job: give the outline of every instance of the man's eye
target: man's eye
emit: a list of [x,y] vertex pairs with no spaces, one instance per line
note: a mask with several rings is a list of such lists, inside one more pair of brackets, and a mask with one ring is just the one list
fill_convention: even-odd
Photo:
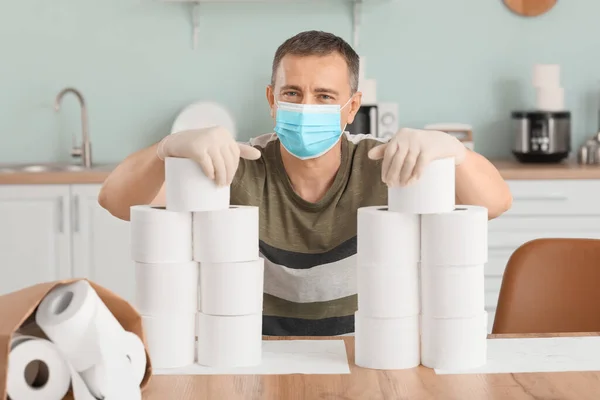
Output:
[[321,95],[321,99],[326,100],[332,100],[333,98],[331,96],[327,95]]
[[290,92],[285,92],[284,95],[287,96],[295,96],[299,93],[292,91],[288,91]]

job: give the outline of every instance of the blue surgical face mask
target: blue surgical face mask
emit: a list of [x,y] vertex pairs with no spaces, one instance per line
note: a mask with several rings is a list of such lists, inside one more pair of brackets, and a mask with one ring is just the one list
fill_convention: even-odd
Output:
[[277,107],[275,130],[284,148],[290,153],[296,157],[303,160],[319,157],[333,148],[340,138],[343,132],[341,125],[341,110],[347,106],[352,98],[350,98],[346,104],[341,107],[336,105],[299,104],[276,101]]

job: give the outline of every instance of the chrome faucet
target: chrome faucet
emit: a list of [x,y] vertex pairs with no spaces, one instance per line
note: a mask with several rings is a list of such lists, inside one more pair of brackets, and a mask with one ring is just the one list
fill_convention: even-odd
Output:
[[74,94],[78,98],[81,108],[82,136],[82,145],[77,147],[75,137],[73,137],[73,147],[70,154],[74,157],[82,157],[82,162],[84,167],[89,168],[92,166],[92,161],[91,146],[88,128],[88,119],[86,103],[81,93],[76,88],[64,88],[57,96],[55,100],[55,109],[58,113],[60,109],[61,102],[64,95],[69,92]]

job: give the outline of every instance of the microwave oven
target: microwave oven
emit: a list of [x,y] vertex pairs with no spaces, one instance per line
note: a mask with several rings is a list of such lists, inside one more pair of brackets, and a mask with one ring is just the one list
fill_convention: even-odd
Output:
[[348,124],[346,130],[351,134],[370,134],[376,137],[384,139],[388,139],[395,135],[399,129],[398,112],[398,103],[380,103],[361,106],[356,115],[352,124]]

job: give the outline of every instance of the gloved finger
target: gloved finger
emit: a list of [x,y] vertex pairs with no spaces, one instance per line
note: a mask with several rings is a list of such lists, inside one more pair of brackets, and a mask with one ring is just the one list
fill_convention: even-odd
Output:
[[383,158],[387,147],[388,147],[388,143],[384,143],[386,144],[379,145],[371,149],[368,153],[368,157],[372,160],[379,160]]
[[400,185],[405,186],[412,177],[416,163],[420,153],[420,149],[415,140],[409,145],[409,149],[403,164],[400,172],[399,181]]
[[400,173],[405,162],[405,160],[409,150],[407,146],[400,146],[396,152],[393,157],[392,163],[389,169],[386,179],[387,184],[392,187],[400,185]]
[[260,158],[261,156],[261,152],[257,149],[254,147],[247,145],[239,143],[237,144],[240,150],[240,157],[249,160],[255,160]]
[[412,175],[413,175],[411,179],[413,181],[420,179],[425,169],[429,162],[429,158],[426,152],[421,152],[418,158]]
[[209,152],[210,158],[211,158],[215,173],[215,179],[214,177],[215,183],[219,186],[225,186],[226,178],[226,169],[225,162],[221,153],[220,149],[210,149]]
[[200,166],[204,173],[209,179],[214,180],[215,176],[215,173],[213,164],[211,158],[206,152],[195,157],[194,158],[194,159]]
[[392,163],[394,156],[398,148],[397,144],[394,142],[387,144],[384,151],[383,157],[381,178],[384,183],[388,184],[387,177],[391,163]]
[[234,175],[237,169],[239,162],[239,157],[236,158],[233,153],[233,152],[229,146],[225,146],[221,148],[221,154],[223,158],[226,171],[225,176],[225,185],[230,185],[233,180]]

